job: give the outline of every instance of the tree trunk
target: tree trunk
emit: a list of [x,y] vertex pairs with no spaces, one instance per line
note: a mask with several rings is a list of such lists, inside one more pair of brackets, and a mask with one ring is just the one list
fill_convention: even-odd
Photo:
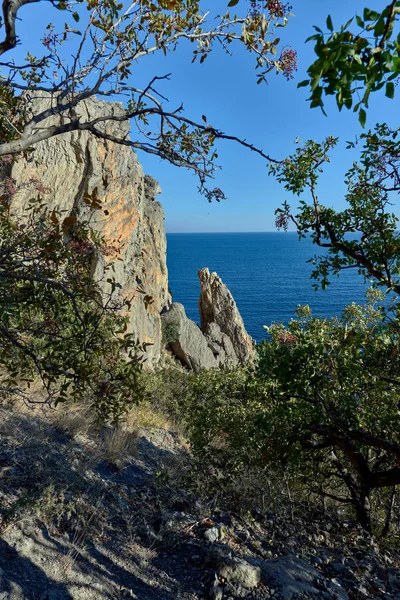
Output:
[[381,536],[382,538],[386,536],[389,532],[390,528],[393,509],[395,504],[396,494],[396,487],[393,487],[391,495],[390,503],[388,509],[385,521],[385,523]]
[[371,526],[370,503],[370,498],[371,488],[363,486],[360,490],[358,499],[355,502],[355,507],[356,511],[357,519],[360,524],[367,532],[371,533]]

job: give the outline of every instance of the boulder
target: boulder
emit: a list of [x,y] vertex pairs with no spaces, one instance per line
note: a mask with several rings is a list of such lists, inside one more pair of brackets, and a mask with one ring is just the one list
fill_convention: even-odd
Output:
[[252,564],[244,558],[237,556],[226,544],[214,544],[209,553],[206,560],[209,567],[215,570],[220,578],[224,578],[230,584],[248,589],[256,588],[261,582],[261,567],[257,564]]
[[316,600],[326,599],[337,600],[349,600],[348,596],[341,586],[325,577],[316,569],[295,555],[288,555],[269,560],[265,560],[250,555],[246,556],[238,556],[228,545],[215,543],[211,548],[206,558],[206,562],[218,575],[234,586],[247,589],[258,587],[262,583],[275,593],[283,600],[296,600],[300,598],[308,598]]
[[[232,295],[227,287],[215,272],[211,273],[208,268],[203,268],[198,273],[200,281],[200,290],[199,307],[201,330],[215,342],[223,347],[225,354],[225,362],[238,363],[243,364],[254,359],[254,342],[245,329],[243,321]],[[215,324],[219,327],[220,333],[216,334]]]
[[209,346],[206,338],[202,333],[198,325],[187,317],[183,305],[179,303],[173,303],[170,308],[161,315],[164,343],[169,345],[174,355],[187,367],[196,371],[217,367],[218,363],[212,351]]
[[293,555],[287,555],[275,559],[267,560],[263,560],[249,557],[249,561],[255,566],[259,566],[261,570],[262,579],[264,583],[272,586],[277,589],[282,600],[295,600],[299,598],[311,598],[318,600],[323,598],[334,600],[349,600],[347,593],[337,584],[323,577],[319,571],[301,559]]

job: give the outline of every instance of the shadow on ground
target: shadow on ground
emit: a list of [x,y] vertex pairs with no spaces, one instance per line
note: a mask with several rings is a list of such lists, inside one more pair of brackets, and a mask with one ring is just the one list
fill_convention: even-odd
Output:
[[77,434],[73,440],[64,429],[33,413],[26,414],[4,409],[0,415],[0,513],[2,525],[0,543],[0,600],[84,600],[128,597],[143,600],[181,600],[200,597],[196,593],[201,585],[201,572],[188,566],[189,557],[182,548],[165,547],[163,539],[157,533],[164,511],[153,484],[155,475],[165,462],[184,453],[173,434],[161,430],[139,440],[137,452],[121,467],[111,463],[102,450],[100,440]]

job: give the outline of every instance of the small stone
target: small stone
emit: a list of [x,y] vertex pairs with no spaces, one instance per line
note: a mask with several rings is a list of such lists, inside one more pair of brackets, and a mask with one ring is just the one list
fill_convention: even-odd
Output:
[[211,587],[209,594],[211,600],[222,600],[223,596],[223,588],[219,585],[219,581],[218,577],[215,573],[214,576],[214,581]]
[[370,597],[368,590],[362,585],[360,583],[355,589],[357,592],[360,598],[366,598],[366,599]]
[[217,585],[218,586],[213,585],[209,593],[211,600],[222,600],[223,596],[223,589],[222,587]]
[[208,542],[213,543],[219,540],[220,536],[220,532],[218,527],[211,527],[213,528],[206,529],[204,532],[204,537]]

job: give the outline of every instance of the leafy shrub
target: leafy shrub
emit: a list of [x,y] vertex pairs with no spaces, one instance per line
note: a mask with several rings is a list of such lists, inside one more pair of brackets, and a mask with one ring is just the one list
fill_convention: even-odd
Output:
[[400,424],[399,403],[400,367],[398,359],[400,348],[400,331],[397,319],[391,319],[375,301],[381,299],[380,292],[370,292],[370,301],[364,306],[349,305],[341,318],[327,319],[313,318],[308,307],[299,308],[296,318],[286,327],[276,324],[268,328],[269,338],[258,346],[259,359],[254,371],[243,367],[230,370],[213,370],[188,377],[182,409],[186,430],[197,468],[207,475],[210,486],[221,493],[239,482],[252,477],[254,481],[270,477],[294,478],[303,488],[335,503],[342,503],[354,509],[358,520],[367,529],[371,529],[371,518],[387,527],[393,512],[392,491],[400,481],[398,432]]
[[169,343],[177,341],[179,337],[179,324],[174,322],[168,322],[162,321],[162,341],[164,345],[168,345]]
[[196,462],[208,471],[210,476],[220,481],[242,471],[244,467],[256,464],[263,464],[263,457],[265,440],[262,432],[267,427],[267,416],[263,392],[257,381],[252,378],[249,369],[239,367],[234,369],[212,370],[189,376],[187,386],[183,417],[187,434]]
[[366,529],[371,529],[371,504],[374,490],[394,487],[400,483],[398,431],[400,426],[399,402],[400,368],[398,359],[400,348],[400,329],[397,319],[391,319],[383,309],[373,303],[380,292],[372,292],[373,296],[366,306],[348,305],[340,319],[314,319],[308,309],[300,311],[298,320],[292,320],[286,328],[282,325],[274,325],[268,328],[271,339],[259,345],[259,360],[256,375],[261,382],[269,400],[269,410],[271,433],[270,448],[271,458],[284,456],[296,466],[300,473],[307,474],[311,489],[339,502],[343,502],[354,507],[359,521]]
[[35,381],[41,384],[43,391],[43,402],[58,404],[70,398],[89,401],[99,421],[119,421],[126,408],[137,402],[141,395],[139,376],[144,348],[127,331],[128,318],[122,315],[131,304],[118,296],[118,285],[109,274],[101,294],[98,284],[92,278],[93,261],[108,249],[107,242],[84,222],[79,223],[74,215],[64,218],[56,211],[50,211],[38,200],[32,201],[25,214],[17,219],[11,213],[5,195],[0,205],[0,364],[6,375],[2,382],[2,392],[15,393],[31,401],[30,386]]

